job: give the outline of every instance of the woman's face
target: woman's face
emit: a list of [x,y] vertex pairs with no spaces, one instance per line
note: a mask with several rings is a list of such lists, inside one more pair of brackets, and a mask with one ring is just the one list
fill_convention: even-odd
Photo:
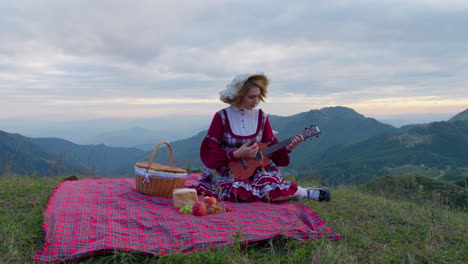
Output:
[[242,101],[240,106],[243,108],[250,110],[254,108],[259,104],[261,100],[260,99],[261,91],[259,87],[258,87],[255,86],[251,87],[247,93],[243,96]]

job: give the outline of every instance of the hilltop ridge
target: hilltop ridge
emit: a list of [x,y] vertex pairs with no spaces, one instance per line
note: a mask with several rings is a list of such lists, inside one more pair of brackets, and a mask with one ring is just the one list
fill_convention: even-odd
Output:
[[468,109],[465,110],[459,113],[453,117],[449,120],[450,122],[459,121],[464,121],[468,120]]
[[[453,170],[445,174],[444,179],[456,181],[462,179],[464,172],[459,171],[459,167],[468,167],[465,148],[467,148],[468,122],[463,120],[435,122],[398,128],[380,122],[373,118],[368,118],[352,109],[344,107],[327,107],[319,110],[313,110],[286,117],[270,115],[270,120],[277,137],[280,141],[300,133],[303,128],[315,124],[319,126],[322,132],[318,138],[310,138],[298,146],[291,154],[291,164],[283,169],[284,172],[299,176],[320,178],[329,184],[357,184],[385,174],[388,170],[384,169],[410,164],[417,166],[421,164],[431,167],[441,167],[444,171],[449,165]],[[66,140],[54,138],[29,138],[4,132],[0,146],[0,155],[10,158],[0,166],[0,173],[8,172],[41,176],[55,175],[59,172],[116,177],[132,177],[135,162],[148,160],[152,150],[112,147],[103,144],[95,145],[79,145]],[[202,166],[199,156],[200,144],[206,134],[206,129],[188,138],[171,142],[174,152],[174,166],[198,171]],[[163,146],[159,151],[156,162],[164,164],[168,163],[168,150]],[[15,151],[19,152],[14,159],[10,159]],[[460,114],[455,117],[465,116]]]

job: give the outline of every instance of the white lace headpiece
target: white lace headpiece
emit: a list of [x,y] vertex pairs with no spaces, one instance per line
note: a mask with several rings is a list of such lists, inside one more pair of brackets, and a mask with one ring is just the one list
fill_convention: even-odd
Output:
[[220,94],[220,99],[221,101],[225,101],[227,99],[234,99],[238,94],[240,90],[248,79],[253,76],[260,75],[265,76],[265,78],[267,78],[263,72],[259,73],[249,74],[240,74],[236,76],[235,77],[230,83],[226,85],[226,89],[221,91]]

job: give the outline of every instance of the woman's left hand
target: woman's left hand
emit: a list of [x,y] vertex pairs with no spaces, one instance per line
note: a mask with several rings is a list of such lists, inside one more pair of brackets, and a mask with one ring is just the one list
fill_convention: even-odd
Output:
[[303,141],[304,141],[304,137],[302,135],[298,135],[293,138],[291,143],[285,147],[285,150],[289,152],[293,150],[298,145]]

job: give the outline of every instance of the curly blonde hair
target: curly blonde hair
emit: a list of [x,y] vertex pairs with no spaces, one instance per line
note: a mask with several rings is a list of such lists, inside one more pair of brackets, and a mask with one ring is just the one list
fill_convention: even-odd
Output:
[[221,101],[228,104],[238,106],[242,103],[242,100],[245,94],[247,94],[251,87],[258,87],[260,90],[260,101],[265,102],[266,97],[267,93],[267,89],[269,82],[268,78],[264,75],[263,74],[259,74],[257,75],[253,75],[248,78],[245,82],[241,83],[238,84],[243,86],[238,90],[238,91],[234,98],[228,97],[220,98]]

